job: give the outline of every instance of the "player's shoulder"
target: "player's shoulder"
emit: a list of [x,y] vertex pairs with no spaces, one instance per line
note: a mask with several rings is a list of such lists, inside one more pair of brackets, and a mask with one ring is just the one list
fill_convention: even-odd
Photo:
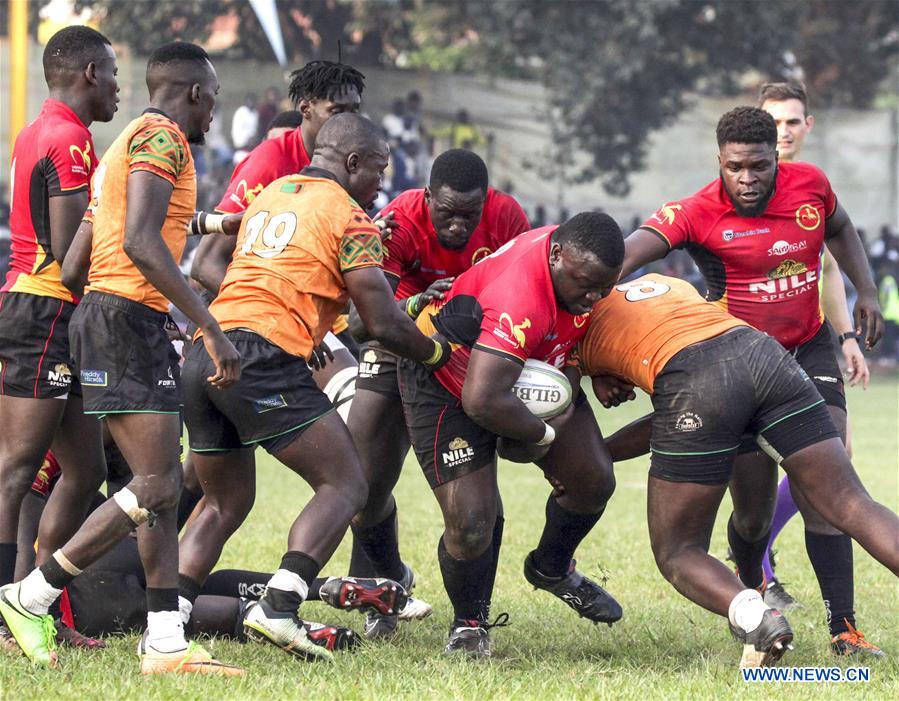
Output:
[[166,115],[160,112],[153,110],[147,110],[136,119],[132,121],[129,127],[134,136],[155,136],[167,135],[177,143],[187,145],[187,141],[186,137],[176,122]]
[[425,190],[422,188],[415,188],[404,191],[398,195],[380,210],[384,214],[391,211],[395,212],[395,216],[400,215],[413,219],[427,209],[425,198]]
[[825,187],[830,183],[824,171],[817,166],[807,162],[785,162],[778,165],[778,178],[789,189],[799,189]]

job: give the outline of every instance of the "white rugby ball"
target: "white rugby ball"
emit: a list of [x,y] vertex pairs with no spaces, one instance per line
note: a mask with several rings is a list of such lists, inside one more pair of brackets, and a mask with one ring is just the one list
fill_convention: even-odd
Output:
[[535,359],[528,359],[525,364],[520,376],[513,387],[513,391],[532,413],[539,418],[544,419],[555,417],[565,411],[572,402],[572,388],[566,376],[560,370],[549,364]]

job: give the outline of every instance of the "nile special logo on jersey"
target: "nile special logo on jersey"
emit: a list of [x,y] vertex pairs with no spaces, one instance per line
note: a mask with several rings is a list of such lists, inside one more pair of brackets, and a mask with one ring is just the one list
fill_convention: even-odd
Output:
[[73,163],[71,170],[74,173],[86,175],[90,172],[91,163],[90,146],[90,142],[86,141],[83,150],[75,145],[70,145],[69,150]]
[[460,437],[456,437],[450,441],[447,447],[447,451],[441,453],[442,461],[445,467],[453,467],[471,461],[474,456],[474,450],[464,438]]
[[504,312],[500,316],[498,325],[494,330],[495,335],[513,345],[519,348],[523,348],[526,344],[526,336],[524,330],[531,327],[531,322],[529,318],[525,318],[520,324],[515,324],[512,318],[509,314]]
[[667,203],[660,208],[652,217],[661,224],[673,225],[678,211],[682,210],[682,205],[675,203]]
[[72,374],[68,365],[64,363],[59,363],[54,366],[54,368],[48,371],[48,382],[51,386],[58,387],[70,387],[72,380]]
[[795,215],[796,223],[803,229],[807,231],[815,230],[819,226],[821,219],[817,208],[810,204],[802,204],[796,211]]
[[749,293],[759,295],[759,302],[771,302],[782,301],[808,292],[817,289],[818,269],[809,269],[805,263],[786,258],[766,274],[767,281],[751,283],[749,287]]

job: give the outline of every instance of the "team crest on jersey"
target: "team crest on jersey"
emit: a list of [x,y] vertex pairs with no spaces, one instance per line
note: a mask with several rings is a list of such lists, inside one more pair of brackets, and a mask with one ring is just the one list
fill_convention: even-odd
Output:
[[90,171],[91,162],[90,147],[90,142],[85,142],[84,150],[75,145],[70,145],[69,151],[73,161],[72,172],[83,175],[87,175]]
[[797,209],[795,214],[796,222],[802,229],[809,231],[815,230],[820,225],[820,215],[816,207],[810,204],[803,204]]
[[675,427],[678,431],[685,432],[694,432],[703,426],[702,418],[697,414],[693,412],[684,412],[678,416]]
[[483,246],[475,250],[472,256],[471,265],[475,264],[487,257],[493,252],[489,247]]
[[66,387],[70,386],[72,379],[71,371],[68,365],[64,363],[59,363],[54,366],[54,368],[48,371],[48,383],[53,386],[60,387]]
[[442,461],[446,467],[453,467],[460,464],[471,461],[474,456],[474,450],[470,446],[467,440],[461,437],[456,437],[450,441],[447,447],[447,452],[442,452]]
[[769,280],[775,280],[805,273],[808,269],[805,263],[796,261],[791,259],[785,259],[776,267],[768,272],[767,276]]
[[[520,348],[524,347],[526,343],[526,336],[524,330],[531,327],[531,322],[529,318],[525,318],[520,324],[515,324],[512,318],[509,314],[504,312],[500,316],[498,327],[494,330],[496,334],[511,344],[513,344]],[[508,329],[504,326],[508,324]]]
[[590,312],[580,315],[575,316],[573,321],[574,327],[580,329],[586,324],[590,317]]
[[652,217],[662,224],[672,225],[675,220],[677,212],[682,210],[682,205],[675,203],[667,203],[660,208]]

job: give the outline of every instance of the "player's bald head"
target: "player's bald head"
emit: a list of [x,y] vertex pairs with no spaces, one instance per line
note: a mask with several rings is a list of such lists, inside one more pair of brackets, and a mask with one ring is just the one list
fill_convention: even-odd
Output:
[[217,79],[209,57],[205,50],[194,44],[181,41],[173,41],[156,48],[149,57],[146,74],[146,83],[151,97],[159,90],[168,86],[203,84]]
[[353,113],[342,113],[332,117],[323,125],[316,138],[314,155],[330,160],[342,161],[353,152],[363,157],[387,151],[387,145],[378,126],[366,117]]

